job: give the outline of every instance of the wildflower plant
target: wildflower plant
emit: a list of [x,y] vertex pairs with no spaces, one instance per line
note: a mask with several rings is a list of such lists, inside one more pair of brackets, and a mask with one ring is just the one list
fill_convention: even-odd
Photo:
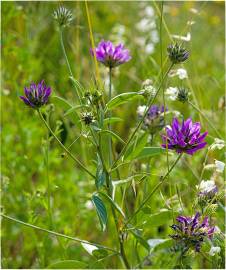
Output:
[[[72,66],[65,47],[63,35],[74,18],[73,11],[61,6],[52,14],[58,25],[60,45],[64,59],[63,65],[67,67],[67,78],[72,88],[66,91],[75,92],[75,99],[65,98],[54,95],[61,92],[56,88],[45,85],[44,80],[24,88],[24,95],[19,97],[33,114],[28,115],[33,120],[37,116],[47,131],[43,146],[47,179],[46,192],[41,193],[46,200],[44,206],[49,227],[45,229],[29,222],[24,222],[3,214],[4,218],[52,235],[77,242],[93,257],[94,263],[82,265],[83,254],[78,261],[65,259],[61,265],[72,268],[102,268],[101,262],[107,261],[105,268],[117,268],[136,269],[154,267],[155,257],[159,250],[172,261],[172,269],[177,266],[175,257],[179,251],[179,258],[189,256],[192,251],[194,256],[206,255],[211,257],[218,256],[222,249],[215,245],[214,239],[218,220],[213,218],[212,208],[217,208],[222,199],[219,195],[220,185],[211,178],[205,178],[205,169],[198,175],[198,171],[202,165],[199,159],[203,158],[205,167],[211,151],[224,149],[224,141],[220,135],[209,148],[205,147],[212,139],[206,126],[219,135],[213,124],[209,126],[205,117],[200,117],[200,123],[193,120],[194,113],[190,109],[202,116],[202,112],[189,95],[191,90],[181,85],[171,89],[167,88],[172,74],[172,67],[187,62],[190,54],[182,44],[174,43],[167,47],[163,47],[161,30],[155,43],[161,42],[161,63],[154,65],[160,68],[159,75],[145,81],[141,90],[125,91],[121,93],[112,93],[112,80],[121,80],[121,68],[132,59],[134,54],[131,43],[127,47],[122,43],[114,44],[109,40],[99,40],[95,48],[88,5],[85,0],[86,15],[88,20],[91,48],[87,53],[90,61],[95,60],[95,64],[102,65],[110,82],[107,96],[101,78],[98,78],[98,72],[92,73],[92,67],[88,71],[93,77],[93,81],[82,84],[76,77]],[[59,146],[61,159],[57,159],[56,164],[64,163],[71,166],[67,159],[71,159],[73,163],[73,176],[77,180],[72,183],[77,187],[76,191],[84,197],[84,219],[87,212],[92,213],[93,223],[87,226],[91,230],[87,240],[57,232],[54,223],[58,216],[54,211],[55,204],[54,197],[55,184],[49,180],[50,159],[57,151],[49,155],[50,148],[54,148],[54,142]],[[168,89],[174,94],[172,100],[177,100],[179,105],[189,110],[185,111],[181,110],[182,120],[176,117],[171,120],[171,114],[174,110],[174,104],[166,104],[165,95]],[[177,179],[185,165],[189,168],[192,158],[197,164],[197,168],[191,168],[192,175],[200,180],[194,187],[187,179]],[[194,191],[196,204],[187,206],[186,211],[180,183],[186,183],[192,191],[186,190],[186,194]],[[62,111],[56,113],[53,109],[52,100],[56,99],[64,104]],[[135,126],[131,125],[127,112],[122,120],[123,103],[133,115]],[[149,239],[155,230],[168,235],[166,239]],[[187,71],[181,68],[177,74],[180,80],[188,79]],[[223,162],[216,160],[217,173],[222,174],[224,167]],[[92,242],[93,234],[99,228],[97,241],[103,241],[103,243]],[[66,247],[59,241],[60,247],[64,252],[63,257],[68,257]],[[139,83],[139,76],[133,76],[132,70],[128,77]],[[121,134],[118,123],[126,129],[126,136]],[[73,189],[65,196],[74,198],[78,194],[74,194]],[[154,198],[159,211],[153,214]],[[162,27],[163,5],[161,2],[160,21]],[[69,140],[74,139],[70,143],[62,136],[67,132]],[[165,50],[166,60],[163,66],[162,56]],[[83,194],[85,184],[90,188]],[[57,265],[45,265],[49,268],[56,268]],[[72,116],[68,122],[64,121],[67,116]],[[152,10],[146,9],[147,14],[152,14]],[[194,211],[187,215],[187,209]],[[187,111],[191,117],[186,119]],[[61,106],[56,103],[53,108]],[[180,269],[184,266],[181,261]],[[99,38],[95,34],[95,41]],[[98,227],[95,221],[99,220]],[[164,267],[158,265],[160,270]],[[164,157],[162,162],[159,157]]]

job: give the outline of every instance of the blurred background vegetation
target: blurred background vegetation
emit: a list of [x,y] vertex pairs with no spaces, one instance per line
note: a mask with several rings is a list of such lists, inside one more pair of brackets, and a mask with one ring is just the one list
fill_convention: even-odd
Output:
[[[65,29],[64,37],[67,54],[73,70],[74,77],[89,89],[95,76],[94,63],[89,51],[90,47],[89,32],[84,2],[41,2],[36,1],[8,2],[3,1],[1,5],[2,27],[2,92],[2,204],[4,213],[44,228],[49,228],[46,206],[46,172],[44,156],[44,142],[47,132],[40,122],[35,112],[24,106],[19,97],[23,92],[24,86],[28,86],[32,81],[37,82],[44,78],[47,85],[51,86],[54,94],[65,98],[73,104],[76,100],[60,45],[58,30],[52,16],[54,10],[61,4],[72,10],[75,18],[71,26]],[[191,32],[191,39],[184,44],[191,52],[191,56],[184,66],[188,74],[188,80],[183,81],[184,86],[191,88],[199,107],[223,135],[224,129],[224,50],[224,2],[204,2],[192,1],[178,2],[164,1],[163,45],[163,57],[166,58],[166,47],[171,41],[170,34],[186,36]],[[159,19],[158,13],[160,2],[120,2],[106,1],[100,2],[88,1],[96,46],[101,39],[108,39],[114,42],[123,42],[131,52],[132,60],[113,73],[114,95],[123,92],[140,90],[142,82],[149,78],[155,80],[160,69]],[[52,140],[49,155],[49,174],[51,186],[53,217],[55,231],[113,247],[116,241],[111,233],[114,228],[110,218],[108,229],[104,233],[100,231],[96,213],[89,200],[91,195],[95,190],[95,183],[68,158],[61,156],[62,152],[56,143]],[[114,256],[96,265],[95,259],[86,252],[82,246],[77,243],[63,239],[58,239],[49,235],[2,219],[2,268],[44,268],[55,261],[66,259],[73,259],[86,262],[90,268],[111,267],[121,267]],[[179,186],[186,214],[193,214],[191,199],[195,196],[195,189],[205,156],[205,150],[192,157],[187,157],[173,173],[170,180]],[[51,125],[55,127],[59,119],[62,130],[61,139],[67,146],[77,137],[79,128],[72,118],[62,116],[64,109],[53,100],[55,108],[51,118]],[[124,121],[113,125],[117,132],[125,141],[128,137],[128,131],[135,126],[137,119],[136,113],[138,102],[133,102],[119,107],[113,112],[114,116],[121,117]],[[95,165],[92,161],[96,156],[84,138],[78,143],[74,144],[72,148],[74,154],[95,172]],[[167,238],[170,231],[169,225],[173,223],[171,218],[160,225],[145,227],[143,233],[144,239],[157,238]],[[189,115],[195,120],[200,120],[199,115],[189,106],[167,100],[168,109],[181,111],[186,119]],[[146,267],[165,268],[168,262],[167,253],[156,253],[151,264]],[[166,158],[150,160],[153,174],[163,174],[166,167]],[[157,212],[166,205],[159,193],[150,201],[151,213]],[[224,208],[219,207],[214,220],[223,231],[224,215]],[[200,256],[193,263],[193,267],[211,268],[211,263]],[[202,118],[203,128],[209,131],[208,143],[212,143],[216,135],[209,125]],[[126,249],[132,263],[135,257],[129,249],[137,243],[130,235]],[[212,164],[215,159],[224,161],[223,152],[217,151],[209,156],[208,162]],[[130,209],[135,196],[132,188],[128,187],[127,197]],[[107,85],[107,73],[105,68],[98,65],[103,83]],[[168,82],[167,86],[178,86],[183,83],[175,76]],[[148,183],[148,191],[159,179],[154,176]],[[216,184],[221,188],[223,181],[222,176],[217,175]],[[129,176],[128,167],[121,172],[124,179]],[[159,134],[153,145],[160,145]],[[168,185],[162,191],[168,197]],[[211,174],[206,172],[203,179],[208,179]],[[139,245],[141,257],[145,253]],[[161,94],[157,103],[162,104]],[[117,145],[118,151],[122,147]]]

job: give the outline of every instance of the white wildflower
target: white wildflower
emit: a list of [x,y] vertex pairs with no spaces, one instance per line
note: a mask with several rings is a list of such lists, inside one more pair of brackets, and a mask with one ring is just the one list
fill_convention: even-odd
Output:
[[191,40],[191,34],[189,31],[186,36],[175,35],[171,35],[172,38],[177,39],[188,42],[189,41]]
[[169,77],[173,77],[177,76],[180,78],[178,79],[184,80],[182,79],[188,78],[187,72],[186,69],[180,68],[176,70],[171,70],[171,71],[168,75]]
[[146,45],[145,48],[145,52],[148,54],[152,54],[153,53],[155,48],[153,43],[150,43]]
[[216,186],[214,180],[202,180],[200,184],[198,185],[196,185],[196,187],[200,192],[204,193],[208,193],[216,189]]
[[211,150],[219,149],[220,151],[223,147],[224,149],[225,144],[224,140],[217,138],[216,139],[215,137],[214,142],[209,148]]
[[147,16],[153,17],[155,14],[154,9],[150,6],[146,6],[148,7],[145,7],[144,11]]
[[188,78],[187,71],[185,69],[181,68],[180,67],[177,71],[177,76],[178,74],[179,79],[184,80],[182,79]]
[[168,98],[174,101],[177,99],[178,89],[177,87],[170,87],[166,89],[165,94],[170,97]]
[[212,246],[209,252],[210,257],[211,256],[215,256],[216,254],[220,253],[221,249],[220,247],[216,246],[217,247]]
[[221,161],[217,160],[215,160],[216,171],[222,173],[224,171],[225,163]]
[[94,208],[93,204],[89,199],[87,202],[86,200],[85,207],[90,210]]
[[138,116],[142,117],[143,116],[145,111],[147,108],[147,106],[143,105],[142,106],[138,106],[137,111]]

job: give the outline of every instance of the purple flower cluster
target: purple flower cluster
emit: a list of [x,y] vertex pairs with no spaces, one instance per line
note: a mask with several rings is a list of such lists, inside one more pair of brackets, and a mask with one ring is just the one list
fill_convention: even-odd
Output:
[[186,250],[188,250],[191,246],[191,248],[195,248],[195,251],[198,252],[200,251],[201,245],[205,238],[212,238],[213,235],[215,230],[215,227],[210,227],[209,224],[208,217],[205,217],[202,222],[200,219],[201,214],[198,211],[194,217],[178,216],[176,219],[178,223],[171,226],[171,227],[175,232],[175,234],[169,236],[171,237],[175,240],[184,245]]
[[192,155],[197,151],[205,147],[207,143],[204,140],[208,133],[209,132],[205,132],[202,134],[200,134],[201,126],[199,122],[194,123],[193,124],[191,119],[189,117],[185,122],[184,119],[181,125],[180,124],[177,118],[173,118],[172,125],[166,127],[167,135],[162,135],[163,142],[162,147],[166,148],[166,142],[168,146],[168,149],[172,149],[176,150],[177,153],[181,153],[184,152],[188,154]]
[[[152,119],[153,119],[157,118],[160,114],[164,112],[164,108],[163,104],[161,107],[157,105],[152,105],[149,110],[147,116],[147,118]],[[167,111],[167,107],[166,109],[165,111]]]
[[91,49],[91,52],[94,57],[94,53],[95,54],[98,61],[102,63],[106,66],[110,68],[113,68],[122,64],[129,61],[131,58],[131,57],[128,50],[124,48],[124,45],[122,44],[115,46],[110,41],[106,41],[102,40],[95,49]]
[[44,80],[41,81],[41,82],[37,84],[33,83],[30,84],[30,87],[25,87],[24,90],[25,96],[20,96],[20,97],[24,102],[27,105],[35,109],[36,109],[42,106],[48,102],[49,97],[51,93],[51,88],[47,86],[44,84]]

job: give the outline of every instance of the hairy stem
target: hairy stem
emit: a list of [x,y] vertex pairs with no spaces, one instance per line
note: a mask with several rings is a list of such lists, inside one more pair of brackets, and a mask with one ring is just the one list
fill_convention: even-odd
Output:
[[87,173],[93,178],[95,179],[95,175],[92,174],[78,159],[63,145],[59,139],[52,130],[46,121],[43,117],[41,112],[40,111],[39,109],[38,112],[40,118],[45,125],[46,127],[58,143],[61,147],[75,162]]

